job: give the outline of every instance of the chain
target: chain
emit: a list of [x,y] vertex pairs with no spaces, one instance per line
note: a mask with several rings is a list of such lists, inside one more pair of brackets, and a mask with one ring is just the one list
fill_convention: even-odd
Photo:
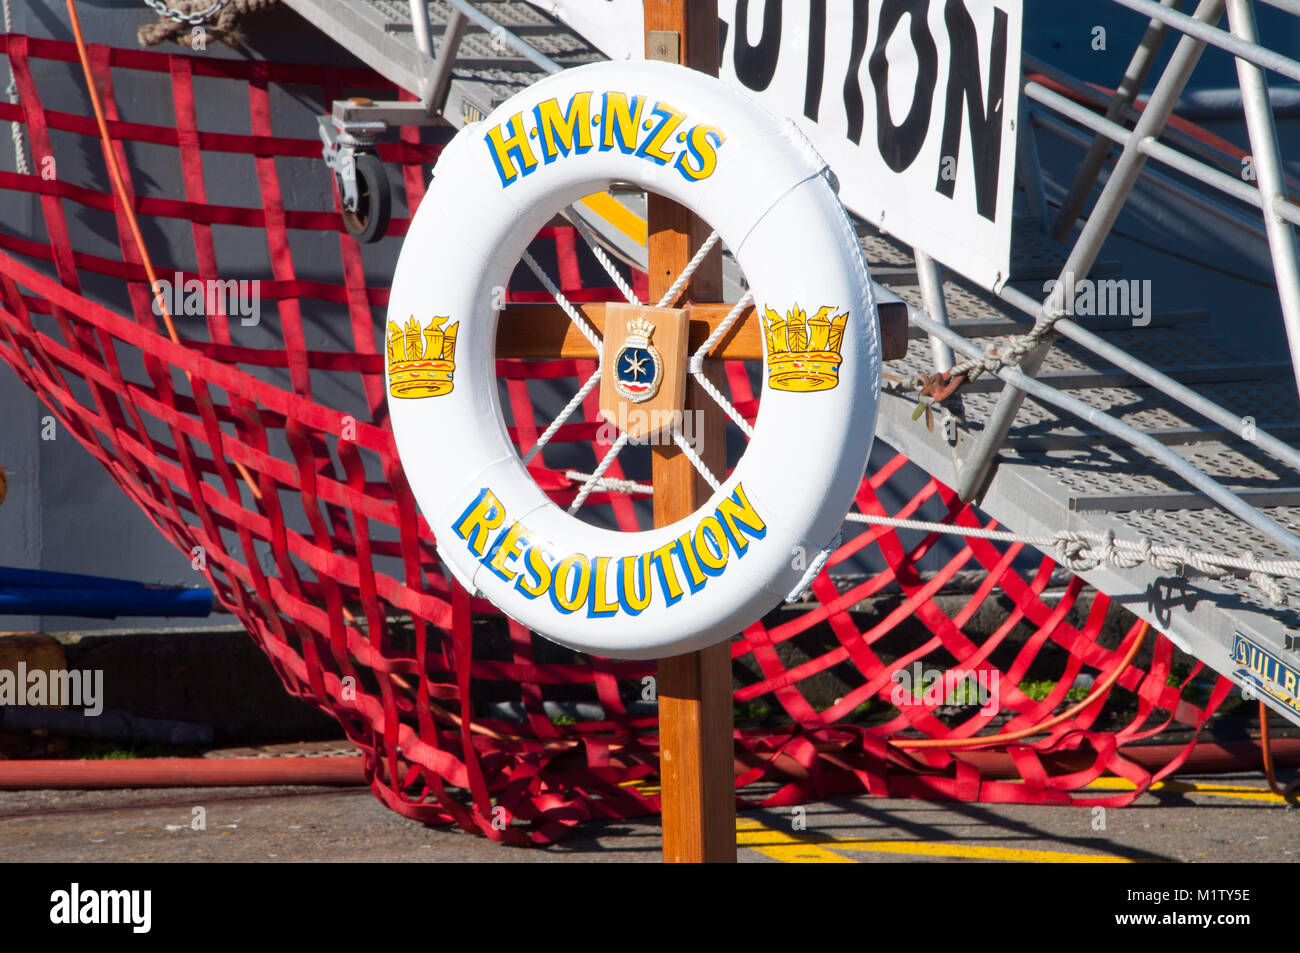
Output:
[[[16,121],[11,123],[11,133],[15,154],[15,171],[21,175],[30,175],[31,171],[27,158],[25,142],[25,131],[22,123]],[[10,68],[11,81],[6,91],[11,104],[19,105],[20,100],[11,63]],[[3,0],[3,11],[4,29],[7,34],[12,32],[12,14],[10,0]]]
[[205,9],[190,13],[186,13],[167,7],[162,0],[144,0],[145,4],[162,18],[192,26],[199,26],[209,21],[223,11],[234,0],[217,0]]

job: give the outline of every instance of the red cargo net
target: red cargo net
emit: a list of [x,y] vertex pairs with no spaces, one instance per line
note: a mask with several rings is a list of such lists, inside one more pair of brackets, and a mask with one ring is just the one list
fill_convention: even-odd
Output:
[[[225,279],[213,229],[234,226],[247,246],[265,247],[262,308],[274,311],[283,343],[271,349],[235,344],[225,316],[180,323],[182,342],[172,343],[155,318],[140,258],[106,178],[83,184],[41,176],[42,160],[64,148],[99,153],[93,117],[45,108],[30,64],[79,79],[74,45],[11,35],[2,38],[22,105],[0,104],[0,119],[24,124],[35,174],[0,173],[0,188],[39,195],[45,228],[23,236],[0,229],[0,354],[176,547],[195,558],[223,606],[246,624],[291,693],[334,715],[363,753],[373,792],[389,807],[420,822],[450,823],[516,844],[552,842],[587,819],[624,818],[656,813],[656,720],[633,707],[655,665],[575,655],[551,645],[449,583],[404,478],[388,426],[380,348],[387,288],[365,282],[360,247],[343,231],[337,209],[288,207],[281,163],[286,157],[319,158],[319,141],[276,134],[270,98],[275,87],[310,88],[325,102],[361,91],[394,95],[385,82],[367,71],[221,59],[90,46],[90,59],[134,206],[149,236],[188,231],[192,244],[154,239],[150,248],[160,275]],[[1158,635],[1097,702],[1033,740],[995,746],[994,757],[901,747],[904,738],[961,738],[1033,727],[1055,712],[1081,672],[1102,679],[1117,668],[1138,630],[1119,640],[1101,635],[1110,601],[1071,576],[1063,594],[1044,596],[1055,566],[1045,557],[1030,574],[1014,568],[1021,547],[973,541],[929,575],[917,564],[937,543],[873,527],[848,538],[815,581],[805,611],[784,610],[750,626],[732,646],[742,716],[765,704],[769,723],[736,729],[737,787],[742,806],[777,806],[850,793],[1062,804],[1123,804],[1176,767],[1190,748],[1153,775],[1125,756],[1123,745],[1155,736],[1174,723],[1199,729],[1230,689],[1220,678],[1202,706],[1190,700],[1200,667],[1172,679],[1173,646]],[[941,713],[934,705],[898,703],[893,672],[923,666],[996,675],[1001,687],[989,709]],[[532,381],[565,379],[574,389],[595,370],[594,361],[498,361],[513,438],[527,451],[548,421],[535,413]],[[925,507],[967,527],[988,522],[933,479],[899,507],[884,504],[907,461],[900,455],[863,481],[856,501],[863,512],[908,516]],[[569,227],[554,227],[534,243],[572,300],[614,300],[615,288],[582,288],[582,245]],[[255,204],[235,207],[206,201],[204,160],[255,156]],[[379,155],[400,170],[409,206],[417,205],[436,150],[407,129]],[[195,80],[220,81],[225,102],[248,102],[247,132],[199,129]],[[128,146],[170,150],[180,194],[152,195],[131,182]],[[113,80],[156,83],[158,101],[170,100],[173,124],[149,124],[120,118]],[[67,218],[89,209],[114,213],[120,255],[73,248]],[[556,434],[551,445],[603,457],[594,396]],[[337,236],[338,263],[331,276],[298,277],[289,234],[314,234],[318,272],[322,236]],[[324,303],[346,307],[348,325],[331,327],[337,347],[316,350],[309,316]],[[1045,697],[1031,698],[1020,686],[1049,645],[1063,666]],[[570,503],[581,484],[540,458],[531,469],[556,503]],[[600,489],[589,498],[624,529],[637,526],[633,497]],[[552,719],[543,702],[556,698],[587,697],[603,713],[599,720]],[[726,367],[732,402],[752,421],[758,403],[744,367]],[[1092,798],[1079,791],[1106,771],[1131,780],[1138,790]],[[323,376],[350,383],[351,404],[326,407],[312,396]],[[974,570],[977,585],[945,612],[935,598],[957,574]],[[839,573],[849,559],[870,552],[888,569],[847,584]],[[82,294],[83,280],[103,296],[104,278],[120,281],[121,313]],[[991,607],[1002,619],[991,634],[972,636],[971,619]],[[1122,723],[1094,727],[1121,690],[1127,693]],[[846,689],[820,701],[812,686],[832,674]],[[902,592],[885,610],[859,611],[864,599]],[[390,232],[400,237],[409,221],[395,218]],[[625,476],[617,460],[607,476]]]

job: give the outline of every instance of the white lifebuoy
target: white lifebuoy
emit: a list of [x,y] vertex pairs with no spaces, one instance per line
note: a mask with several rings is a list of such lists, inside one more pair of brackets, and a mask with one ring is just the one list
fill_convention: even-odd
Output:
[[[651,658],[681,653],[727,639],[794,592],[835,539],[861,479],[871,444],[880,384],[880,351],[874,300],[854,230],[834,192],[825,165],[791,122],[776,119],[744,95],[701,73],[658,62],[608,62],[552,74],[508,100],[484,120],[462,130],[445,149],[400,253],[389,305],[389,405],[398,451],[418,503],[437,537],[440,556],[463,583],[530,628],[563,645],[608,657]],[[500,293],[529,242],[557,211],[615,181],[630,182],[675,200],[715,227],[745,273],[764,321],[766,373],[752,441],[728,479],[696,513],[670,526],[631,534],[606,530],[581,522],[550,501],[529,476],[508,436],[499,405],[494,359]]]

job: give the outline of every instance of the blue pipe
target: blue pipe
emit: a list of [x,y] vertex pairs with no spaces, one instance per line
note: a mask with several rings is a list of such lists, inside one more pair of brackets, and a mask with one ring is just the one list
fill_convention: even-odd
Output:
[[211,614],[214,599],[210,589],[147,585],[133,581],[85,575],[0,567],[0,614],[53,615],[110,618],[118,616],[181,617],[205,617]]

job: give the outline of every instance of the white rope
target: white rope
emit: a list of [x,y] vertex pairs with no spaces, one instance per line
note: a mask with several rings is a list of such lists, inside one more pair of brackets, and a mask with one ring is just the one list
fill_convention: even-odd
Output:
[[578,392],[561,411],[539,438],[523,459],[525,466],[531,461],[554,436],[557,431],[577,409],[600,380],[602,371],[598,368],[596,372],[585,382]]
[[595,237],[575,211],[568,219],[572,223],[586,242],[593,255],[602,266],[629,303],[636,305],[641,305],[639,298],[628,284],[612,260],[608,256]]
[[569,507],[568,511],[571,515],[580,508],[597,484],[603,477],[605,472],[628,441],[630,434],[626,431],[622,431],[611,446],[594,471],[588,478]]
[[696,382],[721,408],[749,439],[753,438],[753,428],[743,416],[707,376],[701,372],[694,375]]
[[[15,171],[21,175],[31,175],[31,169],[27,159],[25,143],[25,131],[22,123],[15,121],[11,123],[11,135],[14,147],[15,159]],[[20,101],[11,61],[10,66],[11,81],[7,89],[10,104],[18,105]],[[10,0],[3,0],[3,11],[4,29],[6,34],[12,34],[12,16]]]
[[1229,556],[1189,549],[1186,545],[1155,545],[1146,536],[1133,540],[1117,539],[1112,531],[1101,532],[1069,530],[1057,532],[1051,536],[1030,536],[1004,530],[962,527],[948,524],[850,512],[845,521],[1031,545],[1050,554],[1062,565],[1074,572],[1086,572],[1107,563],[1126,570],[1148,563],[1163,572],[1180,573],[1189,568],[1216,579],[1243,572],[1274,604],[1287,605],[1287,596],[1275,579],[1300,580],[1300,560],[1260,560],[1250,553],[1240,556]]
[[564,473],[566,478],[575,481],[583,481],[594,480],[595,488],[600,490],[651,496],[655,495],[653,486],[634,481],[604,476],[600,477],[574,470],[569,470]]
[[688,363],[688,370],[693,374],[702,373],[704,360],[715,345],[726,333],[743,312],[753,301],[753,294],[751,290],[745,292],[725,318],[718,325],[695,352],[691,356]]
[[753,301],[752,291],[747,291],[689,359],[688,369],[699,385],[743,432],[749,438],[753,438],[753,428],[739,411],[704,373],[703,361],[714,346],[725,334],[742,313]]
[[720,490],[721,484],[701,458],[692,445],[686,439],[675,423],[671,429],[671,435],[674,441],[714,491]]
[[1051,315],[1035,324],[1032,330],[1023,335],[1009,337],[1004,345],[990,344],[980,357],[971,357],[954,365],[950,372],[953,377],[965,374],[968,380],[974,380],[984,373],[997,373],[1001,368],[1018,366],[1025,356],[1043,343],[1063,315]]
[[664,308],[672,306],[675,302],[681,290],[689,280],[708,254],[720,239],[718,231],[713,231],[660,300],[657,307]]
[[[525,251],[521,258],[552,296],[558,305],[603,359],[602,339],[587,320],[567,299],[529,252]],[[601,375],[600,366],[585,383],[555,419],[551,423],[525,457],[522,462],[527,465],[541,450],[599,382]]]
[[582,334],[586,337],[598,354],[602,351],[601,337],[583,315],[574,306],[554,283],[529,252],[525,251],[522,259]]
[[968,358],[954,365],[949,372],[952,377],[966,375],[968,380],[974,380],[984,373],[997,373],[1001,368],[1018,366],[1025,356],[1045,342],[1054,331],[1055,324],[1066,316],[1055,290],[1044,304],[1044,311],[1029,331],[1022,335],[1009,336],[1005,345],[990,344],[981,356]]

